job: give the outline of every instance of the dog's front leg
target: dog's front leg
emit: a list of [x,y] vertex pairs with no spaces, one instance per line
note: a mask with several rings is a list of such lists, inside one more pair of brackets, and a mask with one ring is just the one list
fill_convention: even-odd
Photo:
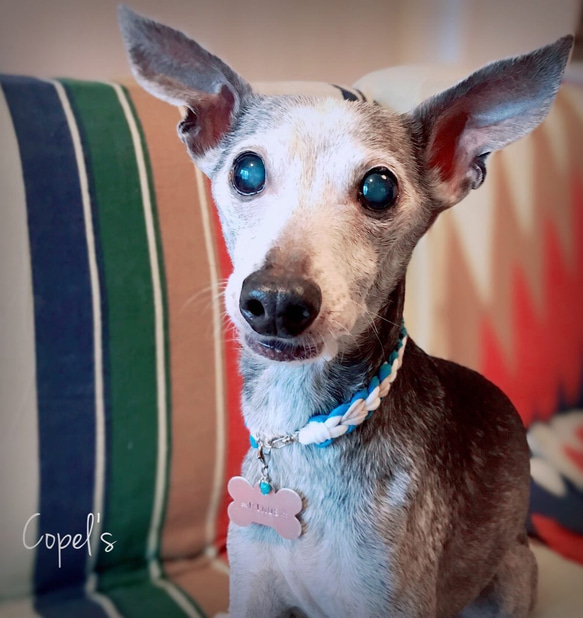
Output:
[[230,607],[229,612],[230,618],[288,618],[295,616],[283,576],[274,566],[269,549],[259,540],[253,537],[249,529],[236,526],[231,524],[229,528],[228,541],[228,550],[230,566]]

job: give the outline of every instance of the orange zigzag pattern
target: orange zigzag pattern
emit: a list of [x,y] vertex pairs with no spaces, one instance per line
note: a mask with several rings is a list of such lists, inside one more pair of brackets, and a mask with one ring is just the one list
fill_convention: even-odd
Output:
[[[547,418],[557,407],[561,396],[565,405],[576,405],[580,396],[583,354],[583,88],[569,84],[561,90],[548,120],[528,138],[533,157],[531,170],[532,194],[532,225],[527,229],[521,225],[510,184],[514,181],[511,168],[501,158],[493,157],[490,168],[494,191],[492,203],[482,205],[494,209],[491,241],[494,245],[491,286],[487,300],[480,294],[457,228],[446,217],[443,221],[445,256],[439,281],[443,281],[443,292],[435,308],[442,335],[432,352],[478,370],[500,386],[514,402],[526,423],[537,417]],[[562,155],[554,148],[558,144]]]

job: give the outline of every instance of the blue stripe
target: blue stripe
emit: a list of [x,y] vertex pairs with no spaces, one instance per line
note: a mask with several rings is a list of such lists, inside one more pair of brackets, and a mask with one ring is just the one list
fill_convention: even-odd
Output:
[[[39,427],[40,499],[39,535],[54,534],[86,535],[87,515],[92,512],[95,471],[95,408],[93,322],[87,248],[77,165],[67,121],[53,85],[34,79],[0,75],[0,79],[13,120],[21,155],[26,194],[33,283]],[[37,594],[54,591],[61,587],[79,588],[84,584],[87,555],[86,547],[75,551],[72,547],[63,550],[60,569],[56,549],[48,550],[42,542],[36,550],[35,589]]]
[[565,476],[561,475],[564,486],[564,494],[559,496],[548,491],[531,477],[531,485],[529,515],[534,514],[539,514],[552,519],[566,529],[583,536],[583,493]]
[[76,596],[71,597],[68,595],[61,598],[57,595],[52,597],[49,603],[43,596],[43,603],[36,603],[36,611],[44,618],[108,618],[108,615],[102,607],[92,600],[86,597]]

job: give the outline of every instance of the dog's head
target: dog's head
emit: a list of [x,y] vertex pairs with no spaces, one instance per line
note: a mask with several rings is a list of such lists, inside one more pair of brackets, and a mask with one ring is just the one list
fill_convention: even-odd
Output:
[[573,41],[569,36],[527,55],[492,63],[404,116],[373,104],[324,98],[259,95],[229,67],[180,32],[144,18],[123,7],[119,10],[122,32],[136,79],[151,93],[187,110],[177,129],[193,160],[209,178],[234,270],[226,289],[226,307],[245,344],[259,355],[277,361],[328,359],[357,345],[360,336],[382,319],[391,293],[403,279],[413,248],[441,211],[455,204],[484,181],[486,156],[527,134],[545,118],[557,92]]

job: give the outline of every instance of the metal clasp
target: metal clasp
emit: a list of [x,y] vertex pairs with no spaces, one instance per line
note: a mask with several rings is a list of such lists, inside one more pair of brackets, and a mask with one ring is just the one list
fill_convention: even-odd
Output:
[[283,447],[294,442],[298,440],[298,432],[294,432],[296,433],[274,438],[270,440],[264,440],[263,445],[269,449],[278,449]]
[[266,456],[269,456],[269,452],[271,447],[265,444],[265,442],[260,440],[258,443],[257,454],[257,458],[260,462],[262,466],[262,475],[267,475],[268,467]]

